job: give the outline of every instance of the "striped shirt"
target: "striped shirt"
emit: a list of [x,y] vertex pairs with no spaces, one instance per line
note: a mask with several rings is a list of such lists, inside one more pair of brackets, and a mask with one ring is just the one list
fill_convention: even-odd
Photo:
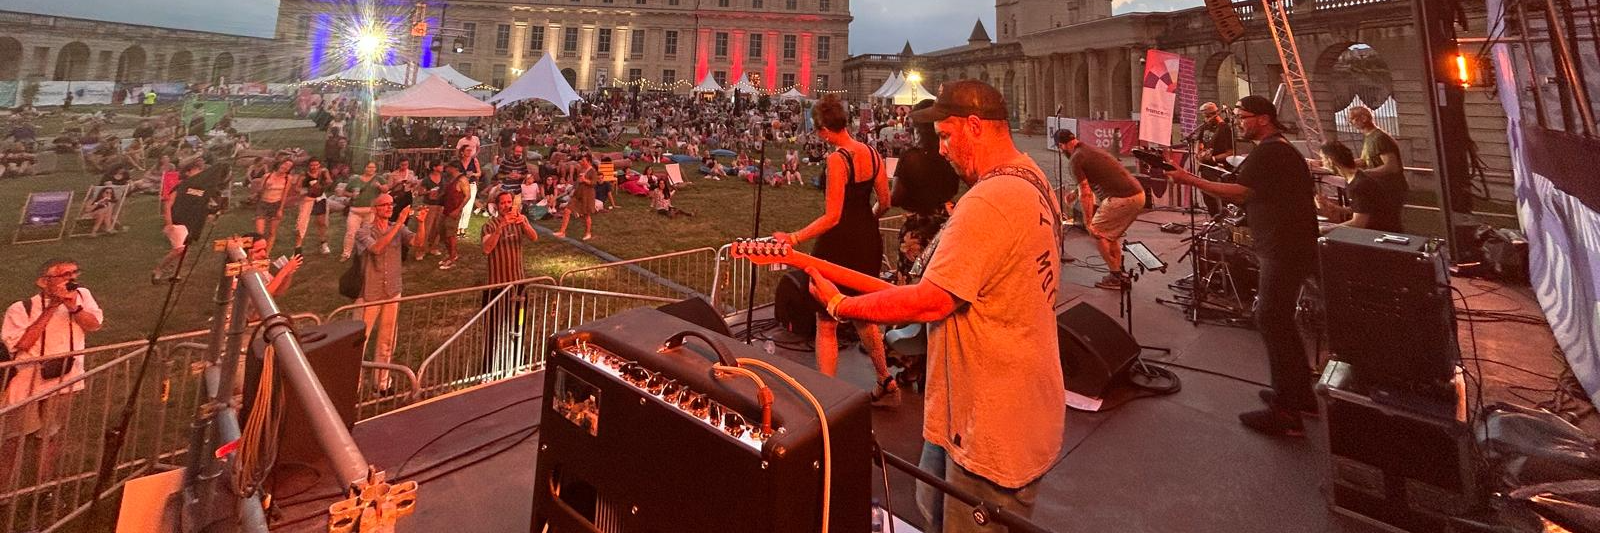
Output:
[[612,162],[602,162],[598,164],[598,169],[602,182],[616,182],[617,180],[615,168],[615,164]]
[[493,250],[487,255],[489,271],[488,283],[492,284],[516,281],[525,278],[521,249],[521,242],[524,236],[521,226],[504,224],[500,217],[488,219],[482,227],[482,234],[485,238],[489,235],[498,232],[499,238]]

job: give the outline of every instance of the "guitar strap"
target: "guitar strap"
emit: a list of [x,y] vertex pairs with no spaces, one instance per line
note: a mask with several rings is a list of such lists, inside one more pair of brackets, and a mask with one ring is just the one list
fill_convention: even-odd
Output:
[[[1060,209],[1052,202],[1048,186],[1044,184],[1043,180],[1028,168],[1016,165],[1002,165],[991,170],[978,181],[981,181],[1000,176],[1007,176],[1019,178],[1033,185],[1040,195],[1041,201],[1050,209],[1052,221],[1052,232],[1057,243],[1064,244],[1061,238]],[[924,249],[922,253],[914,263],[910,271],[911,275],[920,278],[927,265],[940,243],[943,233],[942,228]],[[1058,250],[1059,254],[1065,250]]]

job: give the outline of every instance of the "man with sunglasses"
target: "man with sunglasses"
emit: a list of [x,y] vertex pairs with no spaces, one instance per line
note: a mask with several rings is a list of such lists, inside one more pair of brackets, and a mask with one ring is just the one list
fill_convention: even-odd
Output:
[[[17,360],[40,359],[84,349],[86,334],[101,329],[104,314],[88,289],[76,286],[80,270],[76,261],[68,259],[51,259],[40,266],[35,284],[40,292],[9,306],[0,325],[0,337],[12,358]],[[73,394],[84,389],[83,382],[62,388],[55,394],[0,417],[0,434],[7,438],[0,449],[0,473],[10,474],[13,460],[21,454],[13,437],[27,436],[41,440],[39,465],[42,470],[56,465],[63,439],[55,438],[67,420],[73,399]],[[43,391],[67,382],[85,372],[82,356],[41,360],[37,363],[13,367],[12,373],[0,375],[6,379],[3,405],[17,404]],[[39,472],[39,479],[49,478],[48,472]]]
[[1319,235],[1314,202],[1314,185],[1304,156],[1284,138],[1274,105],[1264,97],[1252,95],[1241,99],[1235,109],[1237,122],[1244,138],[1258,143],[1237,169],[1238,183],[1210,182],[1184,170],[1166,171],[1168,177],[1182,184],[1193,185],[1205,193],[1244,206],[1260,266],[1255,314],[1258,327],[1266,344],[1273,388],[1260,392],[1269,409],[1240,414],[1241,423],[1254,430],[1273,436],[1304,436],[1300,414],[1317,410],[1311,388],[1312,379],[1303,343],[1294,319],[1297,298],[1302,282],[1313,273],[1317,263],[1315,243]]
[[[390,301],[382,304],[363,307],[363,320],[367,326],[369,347],[376,337],[375,362],[386,363],[391,362],[395,341],[399,303],[391,301],[402,297],[402,242],[415,236],[405,225],[411,213],[410,206],[401,209],[398,218],[394,216],[395,198],[385,193],[377,196],[372,206],[374,216],[357,231],[355,239],[363,260],[363,279],[362,294],[356,303]],[[378,370],[378,384],[380,389],[386,391],[391,387],[387,370]]]

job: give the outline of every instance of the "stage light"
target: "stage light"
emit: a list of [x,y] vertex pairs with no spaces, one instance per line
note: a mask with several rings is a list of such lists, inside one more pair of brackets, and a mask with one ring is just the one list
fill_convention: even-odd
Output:
[[385,27],[369,24],[361,24],[349,29],[346,38],[346,48],[351,56],[362,62],[373,63],[381,63],[393,44],[391,36],[387,34]]
[[1467,57],[1463,54],[1458,53],[1455,58],[1455,62],[1457,73],[1457,80],[1462,88],[1466,88],[1471,86],[1472,82],[1472,75]]
[[923,79],[920,73],[916,71],[912,71],[908,73],[907,80],[914,83],[919,83]]

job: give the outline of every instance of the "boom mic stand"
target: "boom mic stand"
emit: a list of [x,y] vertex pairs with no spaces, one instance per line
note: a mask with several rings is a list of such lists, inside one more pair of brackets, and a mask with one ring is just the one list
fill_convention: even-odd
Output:
[[[761,223],[764,191],[765,173],[767,162],[767,135],[762,131],[760,146],[761,156],[759,160],[756,178],[754,201],[753,226],[751,238],[758,239],[762,238]],[[752,328],[756,294],[758,285],[755,281],[758,271],[756,264],[751,262],[749,273],[749,288],[747,292],[747,302],[744,343],[749,344],[753,343],[754,328]],[[738,117],[730,121],[730,136]],[[738,94],[736,90],[735,97],[737,102]],[[736,103],[735,109],[739,109]]]

